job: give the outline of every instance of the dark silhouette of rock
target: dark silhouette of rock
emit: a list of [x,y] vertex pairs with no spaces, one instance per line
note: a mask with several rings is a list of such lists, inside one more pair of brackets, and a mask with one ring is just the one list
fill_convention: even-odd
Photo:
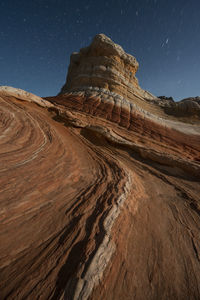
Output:
[[157,97],[162,100],[166,100],[171,102],[175,102],[174,101],[173,97],[159,96]]

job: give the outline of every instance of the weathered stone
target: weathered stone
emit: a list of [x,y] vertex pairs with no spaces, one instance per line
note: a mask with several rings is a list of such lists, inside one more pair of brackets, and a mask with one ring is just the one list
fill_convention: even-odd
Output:
[[[200,129],[198,117],[193,120],[189,111],[196,111],[199,105],[199,99],[186,99],[178,103],[172,103],[174,108],[185,113],[184,122],[180,122],[176,116],[169,116],[158,103],[169,100],[144,100],[144,95],[138,95],[134,98],[127,97],[128,84],[124,95],[120,90],[110,91],[109,87],[101,87],[85,83],[81,86],[74,86],[70,91],[55,97],[41,98],[21,90],[8,87],[0,87],[0,287],[0,299],[58,299],[62,300],[139,299],[200,299],[200,249],[199,245],[200,209]],[[90,53],[99,58],[102,53],[132,67],[137,65],[134,59],[125,55],[122,48],[101,35],[94,41],[94,46],[81,49],[80,53],[71,55],[72,64],[76,64]],[[94,72],[107,72],[100,61]],[[112,71],[121,80],[121,70]],[[101,46],[98,50],[96,44]]]
[[85,48],[82,48],[79,53],[73,53],[71,56],[66,83],[61,90],[61,95],[76,88],[83,89],[87,87],[93,87],[93,89],[102,88],[126,97],[132,99],[135,95],[144,98],[154,99],[156,97],[140,88],[138,81],[135,75],[139,65],[136,59],[132,56],[124,51],[122,47],[116,44],[109,38],[103,34],[97,34],[94,38],[90,46]]

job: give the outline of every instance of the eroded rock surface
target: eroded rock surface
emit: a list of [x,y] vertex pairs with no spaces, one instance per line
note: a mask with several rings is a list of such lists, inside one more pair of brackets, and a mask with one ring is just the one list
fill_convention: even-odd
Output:
[[80,49],[80,52],[76,52],[72,53],[66,82],[61,91],[61,94],[71,91],[76,91],[91,88],[104,89],[108,91],[113,92],[131,99],[135,95],[152,99],[157,98],[150,93],[141,89],[135,76],[137,70],[139,65],[135,57],[125,52],[122,47],[116,44],[108,37],[103,34],[97,34],[94,38],[90,46]]
[[[55,97],[41,98],[21,90],[8,87],[0,87],[0,275],[0,299],[80,299],[134,299],[138,300],[155,299],[200,299],[200,254],[199,239],[200,217],[200,128],[198,118],[191,121],[191,114],[186,115],[183,123],[179,117],[169,115],[162,106],[135,94],[129,97],[117,90],[112,91],[107,87],[98,88],[94,86],[77,91],[65,92]],[[135,60],[125,55],[121,47],[109,43],[104,50],[107,54],[115,52],[117,58],[126,61],[136,69],[137,64]]]
[[[197,118],[195,119],[200,119],[200,97],[192,97],[184,99],[178,102],[175,102],[172,97],[159,96],[158,99],[149,99],[150,102],[153,103],[158,106],[163,108],[165,112],[166,113],[170,115],[174,115],[177,117],[186,117],[193,116]],[[159,100],[159,101],[156,100],[160,99]]]

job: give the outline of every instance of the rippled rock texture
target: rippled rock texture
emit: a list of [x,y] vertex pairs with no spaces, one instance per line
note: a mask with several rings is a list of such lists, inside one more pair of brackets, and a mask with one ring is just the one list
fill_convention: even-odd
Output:
[[72,53],[66,82],[61,91],[61,95],[67,93],[65,92],[83,90],[92,87],[103,89],[116,93],[127,98],[132,99],[136,95],[139,97],[152,99],[157,98],[148,92],[141,89],[135,76],[137,70],[139,65],[135,57],[126,53],[120,45],[116,44],[108,37],[103,34],[97,34],[94,38],[90,46],[80,49],[80,51]]
[[0,299],[170,299],[200,299],[200,248],[199,244],[200,214],[200,129],[198,123],[191,124],[189,116],[182,122],[165,114],[160,107],[136,97],[130,102],[125,98],[107,90],[91,89],[43,99],[18,89],[4,87],[0,88],[0,206],[1,210],[0,233]]

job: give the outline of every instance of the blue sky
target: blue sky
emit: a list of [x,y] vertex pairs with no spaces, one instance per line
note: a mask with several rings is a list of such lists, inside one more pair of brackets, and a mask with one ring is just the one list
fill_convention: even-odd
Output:
[[66,78],[70,54],[89,44],[96,33],[104,33],[123,47],[125,51],[135,56],[139,63],[139,70],[136,75],[139,80],[140,86],[156,95],[172,96],[176,100],[192,96],[200,95],[200,23],[199,19],[200,11],[200,1],[196,0],[187,1],[183,0],[126,0],[94,1],[88,0],[84,1],[52,0],[7,1],[1,0],[0,5],[0,85],[7,85],[21,88],[41,96],[56,95],[60,90]]

